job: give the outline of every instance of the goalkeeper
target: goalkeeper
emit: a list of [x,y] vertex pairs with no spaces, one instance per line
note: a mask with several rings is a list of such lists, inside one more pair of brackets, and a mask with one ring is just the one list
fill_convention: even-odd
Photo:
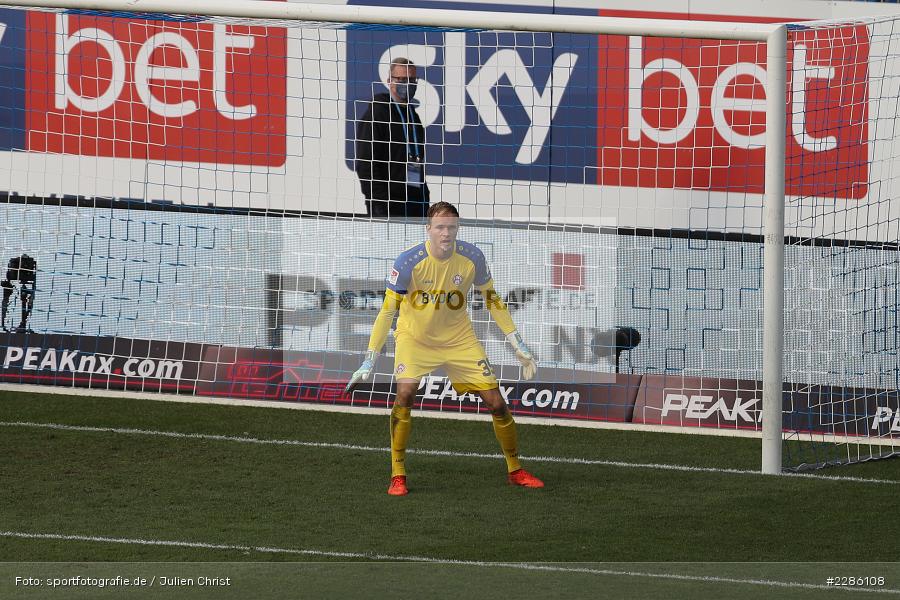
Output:
[[494,431],[506,459],[509,484],[532,488],[543,488],[543,483],[522,468],[519,462],[515,422],[499,390],[498,382],[482,345],[476,337],[466,309],[466,298],[473,285],[482,292],[493,317],[513,347],[520,362],[525,379],[532,379],[536,370],[535,358],[518,333],[506,306],[494,291],[492,279],[482,252],[472,244],[457,240],[459,213],[453,205],[441,201],[427,209],[427,240],[404,251],[395,261],[388,278],[384,303],[374,325],[364,363],[353,375],[347,387],[349,393],[359,381],[370,377],[395,315],[400,310],[395,334],[396,342],[394,370],[397,392],[390,418],[392,472],[388,495],[407,495],[405,456],[411,425],[411,409],[421,378],[439,367],[444,367],[457,393],[476,392],[491,411]]

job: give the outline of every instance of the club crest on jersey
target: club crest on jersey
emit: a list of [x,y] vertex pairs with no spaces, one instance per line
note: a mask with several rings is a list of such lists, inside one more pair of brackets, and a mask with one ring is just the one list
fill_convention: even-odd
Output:
[[388,279],[389,283],[395,286],[398,280],[399,274],[397,270],[392,268]]
[[462,284],[462,278],[460,274],[456,274],[453,278],[453,283],[458,286]]
[[404,363],[398,364],[395,370],[395,373],[399,375],[400,374],[404,372],[406,368]]

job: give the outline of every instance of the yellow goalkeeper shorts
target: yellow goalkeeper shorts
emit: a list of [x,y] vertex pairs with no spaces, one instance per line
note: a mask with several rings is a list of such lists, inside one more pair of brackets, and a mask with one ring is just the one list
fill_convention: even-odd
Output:
[[395,379],[419,379],[439,368],[443,368],[457,393],[463,393],[498,388],[498,383],[494,371],[479,340],[474,337],[459,345],[439,347],[423,344],[408,334],[400,333],[396,337],[394,371]]

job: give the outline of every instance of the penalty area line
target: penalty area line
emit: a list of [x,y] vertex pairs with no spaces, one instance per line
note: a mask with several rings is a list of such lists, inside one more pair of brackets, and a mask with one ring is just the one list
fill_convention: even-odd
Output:
[[900,590],[888,588],[838,587],[819,584],[761,579],[708,576],[584,567],[534,563],[478,561],[407,555],[391,555],[387,554],[263,546],[135,538],[128,538],[50,533],[37,533],[14,531],[0,531],[0,538],[65,541],[80,542],[232,551],[247,553],[279,554],[293,556],[353,559],[392,562],[411,562],[444,565],[452,565],[482,568],[500,568],[533,571],[654,579],[732,585],[736,584],[788,589],[825,590],[842,589],[848,591],[900,595]]
[[[75,432],[96,433],[108,433],[178,439],[212,441],[264,445],[269,445],[389,453],[391,448],[331,442],[318,442],[284,439],[268,439],[243,436],[151,430],[111,427],[81,426],[52,423],[18,422],[0,422],[0,427],[42,429]],[[635,463],[608,460],[550,456],[524,456],[520,459],[542,463],[552,463],[685,472],[723,474],[766,476],[758,471],[659,463]],[[900,481],[843,476],[833,476],[804,473],[784,473],[773,476],[834,481],[894,485],[899,485]],[[504,457],[499,453],[481,453],[444,450],[410,449],[406,453],[419,455],[447,457],[487,459],[500,459]]]

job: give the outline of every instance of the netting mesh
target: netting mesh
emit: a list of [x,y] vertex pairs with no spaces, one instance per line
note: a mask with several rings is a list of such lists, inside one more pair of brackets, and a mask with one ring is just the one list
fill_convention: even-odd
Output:
[[[542,382],[529,387],[519,381],[516,360],[476,294],[469,297],[470,318],[520,414],[758,430],[761,404],[766,45],[754,42],[557,33],[537,33],[120,13],[0,9],[0,50],[0,189],[5,190],[0,235],[3,260],[34,258],[35,270],[7,269],[2,375],[4,379],[381,406],[390,401],[392,339],[373,388],[348,398],[339,391],[363,353],[395,257],[425,237],[421,219],[399,214],[415,200],[452,202],[464,217],[461,237],[481,248],[519,329],[541,358]],[[896,19],[796,24],[789,31],[786,159],[785,400],[788,466],[858,460],[892,453],[897,390],[897,106],[900,84]],[[391,107],[391,62],[403,56],[415,65],[418,85],[413,106],[423,139],[412,129],[381,128],[393,166],[366,180],[359,170],[374,98]],[[456,397],[438,375],[422,387],[425,403],[444,410],[478,410],[477,402]],[[407,179],[407,153],[421,151],[426,194]],[[377,187],[391,211],[373,218],[365,195]],[[179,377],[166,379],[160,361],[179,361]],[[854,444],[835,445],[833,435],[850,437]]]

